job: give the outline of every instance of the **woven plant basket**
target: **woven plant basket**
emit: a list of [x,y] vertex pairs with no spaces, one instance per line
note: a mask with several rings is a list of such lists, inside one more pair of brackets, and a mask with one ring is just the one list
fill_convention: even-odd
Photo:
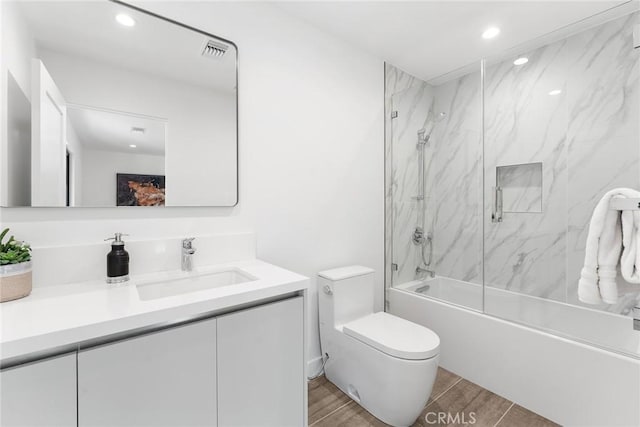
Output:
[[26,297],[31,293],[32,287],[32,264],[30,260],[29,262],[0,266],[0,302],[4,302]]

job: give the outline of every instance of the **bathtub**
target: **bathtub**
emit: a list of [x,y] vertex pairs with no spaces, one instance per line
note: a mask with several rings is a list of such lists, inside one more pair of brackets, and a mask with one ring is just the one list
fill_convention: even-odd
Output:
[[482,312],[483,300],[486,314],[544,330],[548,332],[606,349],[611,349],[633,357],[640,357],[640,332],[633,329],[633,317],[625,316],[537,297],[488,286],[483,299],[483,286],[481,285],[439,276],[431,279],[412,281],[398,286],[397,288],[476,311]]
[[477,311],[482,311],[483,292],[482,285],[458,280],[440,276],[424,280],[415,280],[397,286],[396,288],[415,293],[421,296],[426,296]]
[[562,425],[625,426],[640,426],[640,359],[636,355],[640,353],[640,332],[633,330],[631,318],[491,287],[487,287],[485,296],[481,285],[437,276],[432,279],[409,282],[387,290],[388,312],[433,329],[441,338],[441,366]]

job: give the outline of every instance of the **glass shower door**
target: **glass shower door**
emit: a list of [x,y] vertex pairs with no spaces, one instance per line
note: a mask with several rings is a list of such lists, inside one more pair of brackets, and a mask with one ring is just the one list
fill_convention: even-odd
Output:
[[415,84],[392,95],[391,100],[392,105],[391,136],[392,173],[391,180],[393,235],[392,257],[393,261],[392,276],[393,285],[413,286],[421,275],[419,268],[428,269],[431,255],[430,241],[432,234],[431,222],[426,220],[432,216],[426,211],[430,205],[430,189],[427,182],[432,182],[427,178],[433,157],[431,148],[427,145],[419,146],[419,130],[424,129],[433,98],[432,90],[425,82],[416,82]]
[[[530,51],[484,64],[484,232],[485,312],[489,314],[632,355],[640,355],[640,333],[633,330],[630,310],[639,301],[640,291],[620,282],[621,297],[617,304],[586,305],[579,301],[577,291],[589,222],[593,208],[606,191],[619,187],[640,188],[640,79],[640,55],[633,50],[632,33],[639,16],[635,13]],[[514,61],[525,57],[528,61]]]
[[387,166],[390,171],[387,204],[391,232],[387,234],[391,252],[386,255],[392,262],[390,270],[392,286],[476,310],[482,311],[482,238],[482,114],[480,65],[476,63],[465,70],[427,82],[404,76],[400,70],[392,70],[400,76],[387,81],[408,83],[399,90],[391,89],[389,108],[393,118],[390,122],[390,129]]

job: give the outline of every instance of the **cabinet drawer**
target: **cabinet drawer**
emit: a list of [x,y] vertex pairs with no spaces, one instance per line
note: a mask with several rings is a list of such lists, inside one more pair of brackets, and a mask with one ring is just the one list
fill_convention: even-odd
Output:
[[272,427],[305,426],[304,413],[306,386],[304,364],[304,314],[302,297],[293,298],[225,315],[218,318],[218,420],[221,427],[237,426],[242,427],[251,426]]
[[78,352],[78,363],[79,426],[216,426],[216,320],[212,319],[165,330]]
[[2,370],[0,374],[0,425],[4,427],[23,426],[35,427],[40,426],[75,426],[77,422],[76,396],[76,353],[57,357]]

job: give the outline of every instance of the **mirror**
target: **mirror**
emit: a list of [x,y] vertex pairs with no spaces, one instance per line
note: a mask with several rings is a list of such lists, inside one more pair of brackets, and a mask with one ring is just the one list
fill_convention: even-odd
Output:
[[234,206],[238,200],[237,111],[237,47],[231,42],[116,2],[26,2],[2,1],[2,77],[3,125],[0,200],[3,207],[199,206]]

